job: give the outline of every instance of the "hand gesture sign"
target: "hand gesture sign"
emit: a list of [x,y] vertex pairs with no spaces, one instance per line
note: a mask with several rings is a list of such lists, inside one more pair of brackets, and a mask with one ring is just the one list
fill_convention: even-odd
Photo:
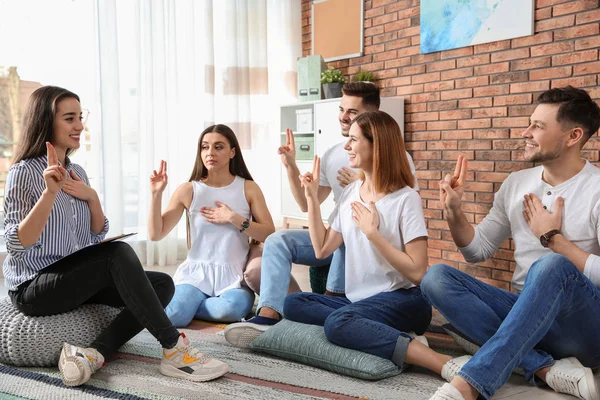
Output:
[[67,180],[67,173],[65,169],[61,166],[59,166],[58,159],[55,148],[50,142],[46,142],[47,152],[47,161],[48,167],[44,170],[43,175],[44,179],[46,183],[46,187],[49,192],[53,194],[57,194],[61,189]]
[[200,214],[205,217],[208,222],[219,224],[223,224],[231,222],[231,219],[234,213],[227,205],[221,202],[217,201],[215,203],[218,207],[202,207],[200,210]]
[[439,183],[440,193],[440,200],[444,207],[453,211],[457,211],[460,209],[462,197],[464,192],[465,179],[467,171],[467,160],[463,155],[459,155],[454,173],[454,175],[447,174]]
[[62,188],[63,192],[64,192],[76,198],[84,201],[88,201],[94,199],[96,194],[94,189],[90,187],[71,169],[70,173],[71,179],[67,180]]
[[291,129],[286,129],[286,145],[278,147],[278,154],[280,154],[282,163],[286,168],[291,165],[295,164],[296,153],[293,133]]
[[150,188],[152,194],[158,193],[162,193],[167,185],[168,181],[167,170],[167,164],[165,160],[161,160],[160,164],[159,171],[154,170],[152,175],[150,177]]
[[345,167],[340,170],[338,170],[338,174],[337,179],[340,183],[340,187],[345,187],[349,184],[359,179],[359,174],[353,170],[347,167]]
[[531,231],[537,238],[550,231],[555,229],[560,231],[562,224],[562,213],[564,205],[564,200],[561,196],[555,200],[553,212],[549,212],[538,197],[533,194],[527,194],[524,196],[523,207],[523,215],[529,226]]
[[318,189],[320,182],[320,158],[315,155],[313,163],[313,169],[312,173],[307,171],[305,174],[298,176],[301,182],[301,186],[305,189],[305,196],[307,199],[312,197],[315,200],[318,196]]
[[351,202],[352,212],[352,216],[353,220],[361,231],[369,238],[378,231],[379,223],[379,216],[375,204],[371,201],[369,204],[369,209],[359,202]]

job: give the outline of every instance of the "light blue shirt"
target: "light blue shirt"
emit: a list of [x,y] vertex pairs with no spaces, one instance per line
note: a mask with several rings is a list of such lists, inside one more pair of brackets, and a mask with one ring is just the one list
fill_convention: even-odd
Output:
[[[25,249],[18,238],[18,227],[38,201],[46,187],[42,172],[47,168],[47,157],[43,156],[21,161],[10,168],[6,181],[4,210],[5,216],[5,235],[8,254],[3,265],[3,272],[8,290],[16,290],[19,285],[34,278],[46,267],[84,247],[100,242],[108,231],[109,223],[105,216],[104,227],[100,234],[96,234],[91,231],[91,213],[87,203],[61,191],[58,194],[46,224],[37,242]],[[73,171],[89,186],[87,174],[81,166],[71,163],[67,160],[67,172]]]

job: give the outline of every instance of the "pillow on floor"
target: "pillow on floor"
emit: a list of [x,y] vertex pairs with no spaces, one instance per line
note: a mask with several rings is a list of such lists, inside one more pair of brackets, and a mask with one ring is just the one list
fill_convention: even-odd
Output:
[[251,342],[249,348],[262,352],[345,375],[368,380],[378,380],[399,374],[401,370],[391,361],[380,357],[358,351],[337,346],[328,341],[325,335],[323,327],[298,323],[284,319]]
[[58,362],[63,343],[67,342],[79,346],[87,347],[108,326],[121,310],[106,305],[92,304],[86,304],[72,311],[51,316],[33,317],[27,316],[19,312],[12,304],[9,297],[0,299],[0,363],[18,366],[39,367],[55,367]]

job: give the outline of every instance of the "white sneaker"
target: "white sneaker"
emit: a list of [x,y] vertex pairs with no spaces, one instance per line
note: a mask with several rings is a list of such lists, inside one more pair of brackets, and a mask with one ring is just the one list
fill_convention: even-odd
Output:
[[445,363],[442,368],[441,375],[447,382],[451,382],[454,377],[458,374],[463,366],[471,359],[471,355],[459,356],[461,357],[454,358]]
[[195,381],[199,382],[212,380],[222,376],[229,371],[227,364],[212,358],[201,352],[196,348],[192,346],[189,339],[182,333],[175,347],[171,349],[163,349],[163,355],[160,366],[160,371],[163,375]]
[[600,395],[591,369],[585,367],[574,357],[570,357],[561,360],[557,360],[547,373],[546,378],[546,383],[556,392],[569,394],[585,400],[600,400]]
[[464,400],[464,398],[458,389],[446,382],[443,386],[441,386],[429,400]]
[[278,320],[260,316],[256,316],[247,321],[230,324],[225,328],[224,333],[225,339],[234,346],[243,348],[247,348],[251,342],[274,325],[280,321]]
[[84,384],[90,379],[91,375],[99,369],[104,363],[104,357],[96,350],[92,348],[87,348],[79,347],[64,343],[63,347],[61,351],[58,365],[63,383],[68,386],[78,386]]

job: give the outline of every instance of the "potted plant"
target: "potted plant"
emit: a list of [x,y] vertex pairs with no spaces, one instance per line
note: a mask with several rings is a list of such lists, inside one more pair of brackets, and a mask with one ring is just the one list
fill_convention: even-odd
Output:
[[376,78],[373,72],[360,70],[359,72],[354,75],[353,80],[356,82],[365,82],[374,83],[374,82]]
[[321,73],[321,82],[323,87],[323,91],[326,99],[342,97],[342,86],[345,81],[344,75],[341,70],[330,67],[329,69]]

